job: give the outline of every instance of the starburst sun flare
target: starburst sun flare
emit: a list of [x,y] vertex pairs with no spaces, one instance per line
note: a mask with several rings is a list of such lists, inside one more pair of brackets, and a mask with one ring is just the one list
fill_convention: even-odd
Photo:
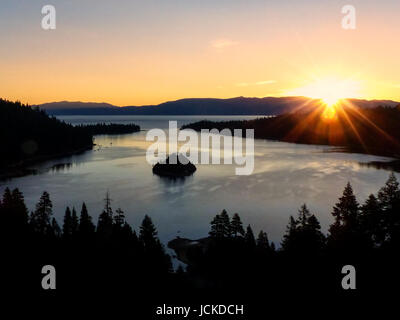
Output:
[[359,91],[360,91],[360,87],[358,82],[353,80],[343,80],[335,78],[321,78],[323,79],[318,79],[311,83],[302,87],[296,89],[290,92],[290,94],[295,95],[307,96],[311,98],[320,99],[329,106],[333,106],[339,102],[339,100],[349,98],[356,98],[360,96]]
[[329,120],[335,118],[336,114],[336,107],[340,101],[340,100],[348,98],[356,98],[360,97],[360,87],[359,82],[352,80],[344,79],[346,80],[331,77],[329,78],[320,78],[302,87],[290,91],[290,95],[298,95],[305,96],[316,99],[321,99],[325,106],[325,108],[322,117]]

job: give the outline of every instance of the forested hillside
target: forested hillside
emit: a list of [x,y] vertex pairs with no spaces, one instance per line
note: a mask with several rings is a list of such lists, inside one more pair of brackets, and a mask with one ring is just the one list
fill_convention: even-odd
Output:
[[74,127],[59,120],[53,117],[49,117],[44,111],[16,102],[0,99],[0,135],[2,139],[2,156],[0,159],[0,171],[4,171],[9,165],[17,165],[24,161],[29,160],[37,159],[58,154],[63,154],[89,148],[93,146],[92,134],[84,128]]

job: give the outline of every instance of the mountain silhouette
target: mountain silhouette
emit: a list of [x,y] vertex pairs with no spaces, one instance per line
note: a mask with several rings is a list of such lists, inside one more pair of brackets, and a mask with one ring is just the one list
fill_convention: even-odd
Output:
[[[313,99],[305,97],[271,97],[259,98],[237,97],[228,99],[204,98],[194,98],[165,102],[157,105],[137,106],[127,106],[119,107],[107,103],[75,102],[69,102],[67,101],[48,103],[37,105],[51,115],[276,115],[301,109],[305,111],[311,110],[321,103],[321,99]],[[372,108],[378,106],[384,106],[395,107],[400,103],[390,100],[371,100],[349,99],[347,100],[361,108]]]

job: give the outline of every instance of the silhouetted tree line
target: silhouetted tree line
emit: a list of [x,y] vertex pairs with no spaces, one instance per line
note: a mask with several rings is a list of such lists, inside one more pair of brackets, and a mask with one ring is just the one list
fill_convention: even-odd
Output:
[[93,143],[91,133],[83,128],[74,127],[59,120],[53,117],[49,117],[44,111],[16,102],[0,99],[0,135],[2,138],[2,156],[0,160],[0,168],[4,170],[7,169],[7,165],[15,165],[22,161],[34,158],[43,157],[75,151],[91,147]]
[[34,210],[29,214],[22,193],[17,189],[11,190],[7,188],[0,202],[0,243],[4,261],[8,261],[9,274],[15,275],[10,286],[34,289],[40,289],[40,268],[45,264],[50,264],[56,267],[58,274],[58,283],[60,289],[86,288],[109,288],[133,285],[137,288],[149,286],[159,287],[165,285],[171,272],[172,267],[170,257],[166,254],[163,246],[157,236],[157,231],[150,217],[146,215],[143,220],[138,235],[126,221],[124,212],[119,208],[114,212],[111,206],[111,200],[107,192],[105,200],[105,205],[96,225],[89,214],[85,203],[83,203],[79,214],[74,207],[67,207],[61,227],[53,216],[53,209],[52,202],[48,193],[44,191]]
[[84,129],[89,132],[93,135],[104,134],[110,134],[108,135],[117,134],[121,134],[132,133],[140,131],[140,126],[133,124],[120,124],[108,123],[110,124],[102,123],[97,123],[99,124],[84,125],[80,125],[76,127]]
[[189,128],[199,131],[203,129],[214,129],[222,130],[226,128],[231,130],[236,129],[254,129],[255,138],[276,140],[288,142],[337,146],[344,147],[350,151],[400,157],[400,131],[398,127],[400,120],[400,108],[380,107],[365,109],[342,104],[336,108],[336,118],[329,120],[324,119],[325,106],[306,112],[301,111],[279,115],[275,117],[263,118],[252,120],[230,121],[215,122],[206,120],[182,126],[182,129]]
[[400,187],[395,175],[391,174],[386,183],[376,195],[371,194],[363,205],[358,202],[349,182],[332,210],[333,222],[330,226],[328,235],[324,235],[316,215],[312,214],[306,205],[302,205],[296,216],[291,216],[279,249],[268,238],[267,233],[262,230],[255,236],[251,226],[244,227],[239,214],[235,213],[231,218],[225,210],[213,218],[208,238],[192,242],[183,249],[188,262],[186,270],[181,267],[173,273],[170,258],[157,236],[157,230],[149,216],[145,216],[137,234],[126,221],[124,212],[119,208],[114,212],[108,192],[104,200],[104,208],[95,225],[84,202],[79,213],[74,207],[67,207],[61,226],[55,219],[49,193],[43,192],[34,210],[29,213],[22,194],[18,189],[6,189],[0,202],[0,239],[3,262],[2,267],[9,268],[1,274],[18,274],[9,279],[11,286],[20,286],[40,289],[40,268],[45,264],[53,264],[57,268],[58,289],[96,289],[135,288],[144,292],[159,290],[182,292],[196,288],[221,289],[231,292],[250,293],[256,288],[320,290],[343,291],[341,284],[343,265],[354,265],[357,271],[357,288],[361,290],[394,287],[399,284],[400,214]]
[[375,289],[381,286],[386,288],[390,286],[396,287],[400,279],[398,257],[400,246],[400,191],[399,184],[394,174],[391,174],[384,187],[380,189],[377,195],[371,194],[362,206],[358,201],[349,182],[345,188],[343,194],[335,205],[332,212],[334,219],[327,236],[322,233],[320,224],[316,216],[310,212],[306,204],[302,205],[296,217],[290,216],[286,232],[281,243],[281,247],[277,250],[274,243],[269,241],[266,233],[261,230],[256,238],[250,225],[245,229],[237,212],[230,219],[225,209],[211,221],[211,228],[208,241],[202,240],[203,246],[190,245],[186,247],[185,255],[189,261],[186,275],[188,283],[196,278],[196,285],[202,287],[219,288],[237,290],[241,289],[254,290],[255,286],[290,290],[303,289],[341,291],[342,267],[346,265],[355,265],[357,272],[359,289]]
[[42,110],[17,102],[0,99],[0,136],[2,139],[2,155],[0,158],[0,174],[5,173],[10,173],[10,167],[15,167],[33,161],[37,161],[51,157],[57,156],[61,156],[82,151],[93,147],[93,135],[100,134],[105,134],[128,133],[139,131],[140,127],[133,124],[105,124],[74,126],[59,120],[54,117],[50,117]]

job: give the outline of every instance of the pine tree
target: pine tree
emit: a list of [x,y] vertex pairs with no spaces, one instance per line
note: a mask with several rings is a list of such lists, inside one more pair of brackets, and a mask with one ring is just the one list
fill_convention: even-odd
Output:
[[139,240],[145,250],[145,254],[147,261],[149,267],[163,273],[171,271],[172,266],[170,258],[165,252],[163,247],[160,241],[157,236],[157,231],[150,217],[145,215],[141,225],[140,230]]
[[360,221],[360,227],[362,231],[371,241],[375,246],[381,246],[385,240],[386,236],[385,230],[382,210],[379,202],[375,195],[371,194],[368,198],[365,203],[361,208]]
[[25,232],[28,224],[28,210],[26,206],[23,194],[20,192],[18,188],[17,188],[12,191],[13,210],[13,221],[15,224],[20,230]]
[[222,222],[219,214],[217,214],[213,219],[210,224],[211,224],[211,229],[209,233],[210,237],[217,239],[218,238],[222,238],[223,233]]
[[51,233],[53,237],[57,238],[57,239],[61,237],[62,233],[61,229],[57,222],[55,218],[52,218],[51,225]]
[[121,228],[120,235],[121,233],[121,239],[127,243],[127,244],[131,244],[136,245],[137,243],[137,238],[136,234],[128,223],[124,222]]
[[352,186],[348,183],[345,188],[342,197],[339,198],[339,201],[334,207],[332,214],[335,218],[335,222],[337,222],[339,226],[350,229],[353,229],[357,227],[358,221],[359,208],[359,204],[353,192]]
[[3,195],[2,201],[0,201],[1,207],[0,224],[2,227],[1,234],[6,238],[13,238],[13,242],[25,236],[28,231],[28,211],[24,199],[23,194],[17,189],[15,189],[11,192],[9,188],[6,188]]
[[38,203],[37,203],[35,211],[31,215],[30,219],[30,223],[34,232],[43,236],[47,235],[49,231],[50,227],[50,219],[52,215],[52,203],[49,194],[45,191],[44,191]]
[[232,218],[231,225],[231,232],[234,237],[243,237],[245,234],[244,228],[239,215],[236,213],[235,213]]
[[95,225],[93,224],[91,216],[88,213],[88,211],[85,203],[83,202],[79,221],[78,234],[83,238],[87,238],[93,235],[95,231]]
[[211,230],[209,233],[210,236],[217,239],[228,238],[232,237],[231,236],[231,225],[229,217],[225,209],[220,214],[215,216],[211,223]]
[[148,215],[145,215],[141,225],[140,230],[139,240],[141,241],[145,248],[153,248],[158,245],[157,231],[151,219]]
[[400,245],[400,192],[399,183],[395,177],[394,173],[391,173],[384,187],[379,191],[378,196],[378,200],[383,214],[382,225],[386,233],[385,237],[387,242]]
[[311,216],[311,214],[309,210],[306,205],[307,204],[303,204],[299,210],[298,216],[298,220],[297,220],[299,227],[305,227],[308,223],[308,221]]
[[62,233],[64,239],[70,239],[72,236],[72,218],[71,211],[69,207],[67,207],[65,213],[63,223]]
[[231,225],[229,215],[228,215],[226,210],[224,209],[221,213],[220,215],[222,231],[222,236],[225,238],[230,238],[231,236]]
[[248,225],[246,231],[245,237],[245,241],[246,245],[250,248],[254,248],[256,246],[256,242],[253,231],[250,225]]
[[114,223],[118,228],[122,228],[125,222],[125,216],[123,210],[120,208],[118,208],[114,217]]
[[79,226],[79,220],[75,209],[73,206],[71,217],[71,233],[73,237],[77,235]]
[[397,203],[399,201],[400,193],[399,183],[394,173],[391,173],[384,187],[382,187],[378,193],[378,197],[380,204],[381,208],[384,210],[391,210]]
[[322,251],[325,247],[326,239],[321,230],[321,226],[318,220],[315,215],[310,215],[304,228],[304,246],[308,252],[314,253],[318,253]]
[[270,250],[270,246],[268,238],[267,233],[262,230],[261,230],[258,236],[257,241],[257,247],[263,250]]
[[298,223],[294,218],[293,216],[290,216],[288,226],[287,224],[285,236],[284,234],[283,239],[281,246],[284,251],[288,251],[292,250],[293,245],[295,241],[297,233],[297,229]]
[[368,242],[364,234],[361,229],[360,216],[360,206],[354,194],[350,183],[348,183],[345,188],[342,197],[339,198],[339,202],[334,206],[332,214],[335,219],[334,223],[330,226],[329,231],[328,243],[330,248],[340,249],[344,254],[354,252],[360,252],[368,246]]
[[294,219],[292,215],[290,217],[286,232],[282,244],[282,249],[287,252],[298,254],[304,254],[313,255],[321,252],[325,244],[325,238],[321,231],[321,227],[319,222],[315,215],[312,215],[306,205],[304,203],[298,211],[298,218]]
[[103,211],[100,215],[98,221],[97,228],[97,232],[100,237],[104,239],[108,239],[110,238],[112,234],[113,224],[113,212],[111,206],[111,200],[109,196],[109,195],[108,191],[106,194],[104,210]]

